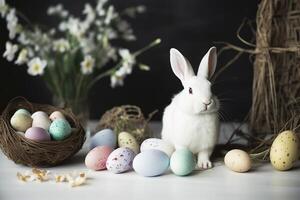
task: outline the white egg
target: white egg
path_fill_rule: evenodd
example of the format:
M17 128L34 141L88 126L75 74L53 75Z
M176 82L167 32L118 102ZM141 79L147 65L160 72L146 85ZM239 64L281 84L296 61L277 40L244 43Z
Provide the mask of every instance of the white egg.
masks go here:
M151 138L147 139L142 143L140 148L141 152L148 150L153 149L159 150L164 152L170 157L175 150L173 146L173 145L166 141L161 139L155 138Z

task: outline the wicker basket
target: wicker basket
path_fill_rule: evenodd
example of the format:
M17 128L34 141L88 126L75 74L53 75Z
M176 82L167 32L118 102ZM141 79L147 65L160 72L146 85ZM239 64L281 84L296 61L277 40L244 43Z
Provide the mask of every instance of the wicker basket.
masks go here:
M71 111L58 108L53 106L47 105L36 104L28 102L24 97L18 97L11 100L2 114L0 118L0 146L5 155L16 163L34 167L49 166L54 166L60 164L67 159L71 157L80 150L85 140L85 132L83 128L75 116ZM23 136L15 131L10 124L10 120L15 111L21 108L26 109L32 113L39 110L45 112L50 115L54 111L59 111L63 113L73 129L72 133L69 137L62 141L54 141L36 142L32 140L27 139Z

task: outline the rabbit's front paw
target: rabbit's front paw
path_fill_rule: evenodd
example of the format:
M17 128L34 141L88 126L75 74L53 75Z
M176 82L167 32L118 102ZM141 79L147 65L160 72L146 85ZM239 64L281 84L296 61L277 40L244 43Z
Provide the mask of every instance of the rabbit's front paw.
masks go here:
M203 160L198 160L198 163L197 164L199 169L207 169L212 168L212 164L211 161L210 161L207 159Z

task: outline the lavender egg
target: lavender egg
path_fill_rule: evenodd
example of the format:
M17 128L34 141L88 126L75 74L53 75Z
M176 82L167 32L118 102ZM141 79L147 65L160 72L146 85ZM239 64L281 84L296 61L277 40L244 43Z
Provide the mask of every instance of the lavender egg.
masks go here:
M38 127L32 127L28 129L27 130L25 133L25 137L28 139L36 141L50 141L50 136L47 131L42 128Z
M106 165L107 170L108 170L116 174L125 172L131 169L132 169L132 162L135 156L135 153L130 149L126 147L122 147L113 151L109 156L107 160Z

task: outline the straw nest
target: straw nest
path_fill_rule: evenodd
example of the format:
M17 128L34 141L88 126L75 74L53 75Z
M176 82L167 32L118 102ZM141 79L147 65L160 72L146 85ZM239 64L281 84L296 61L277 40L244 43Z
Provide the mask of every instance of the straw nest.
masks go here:
M25 99L21 97L17 97L9 102L6 108L3 112L0 118L0 146L3 152L8 158L12 160L16 163L34 167L37 166L54 166L60 164L67 159L71 157L80 150L85 140L85 132L82 126L71 111L55 107L50 105L46 105L31 103ZM26 109L32 113L36 111L43 111L50 115L54 111L58 111L62 112L70 124L73 129L72 133L69 137L62 141L53 141L37 142L30 140L26 138L22 135L17 133L10 124L10 120L15 111L21 108Z
M139 107L132 105L122 105L124 106L115 107L105 112L101 118L96 128L96 132L97 131L107 128L113 129L116 133L121 133L119 132L125 131L131 133L136 139L139 144L140 144L146 139L150 137L151 137L152 133L151 129L149 128L148 124L150 120L157 111L155 111L149 114L148 119L145 119L144 115Z

